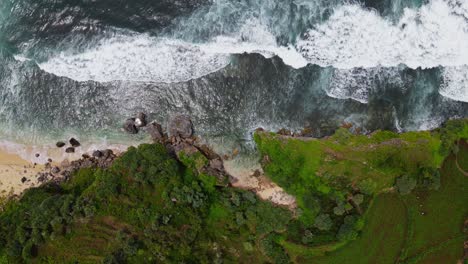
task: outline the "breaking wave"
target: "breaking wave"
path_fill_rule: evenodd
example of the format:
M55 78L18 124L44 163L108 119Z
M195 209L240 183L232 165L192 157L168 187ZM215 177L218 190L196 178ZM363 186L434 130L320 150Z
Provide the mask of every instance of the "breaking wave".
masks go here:
M368 68L377 66L390 67L404 64L411 68L429 68L441 66L459 66L468 64L468 24L466 3L454 1L433 0L429 4L422 6L419 10L405 9L404 14L396 24L383 18L374 10L365 9L359 5L346 5L336 9L328 21L308 31L303 39L298 42L297 47L308 61L310 63L344 69L360 67Z

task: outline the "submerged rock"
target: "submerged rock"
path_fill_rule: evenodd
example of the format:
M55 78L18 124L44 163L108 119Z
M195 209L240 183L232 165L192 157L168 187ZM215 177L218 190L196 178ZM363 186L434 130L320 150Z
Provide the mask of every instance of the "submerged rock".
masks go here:
M184 115L178 115L174 117L173 117L169 123L169 134L174 137L188 138L192 136L193 134L193 125L191 120L188 116Z
M65 146L66 144L64 142L60 141L56 143L56 147L61 148Z

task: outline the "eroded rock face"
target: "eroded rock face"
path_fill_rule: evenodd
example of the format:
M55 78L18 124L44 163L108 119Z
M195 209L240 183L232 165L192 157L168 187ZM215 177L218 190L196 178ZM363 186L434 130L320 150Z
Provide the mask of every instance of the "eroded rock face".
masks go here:
M169 132L170 136L184 138L190 138L193 134L193 125L191 120L188 116L184 115L177 115L170 120L169 125Z

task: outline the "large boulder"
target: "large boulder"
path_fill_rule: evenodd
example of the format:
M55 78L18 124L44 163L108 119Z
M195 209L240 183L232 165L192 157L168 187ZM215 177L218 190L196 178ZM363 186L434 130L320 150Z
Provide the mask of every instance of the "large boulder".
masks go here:
M140 112L139 114L138 112L137 118L136 116L135 123L136 127L145 127L147 125L147 121L146 114L142 112Z
M190 138L193 134L193 125L191 120L188 116L182 115L177 115L170 120L169 125L169 132L170 136L185 138Z
M147 130L151 137L154 142L161 142L165 141L166 137L166 136L161 125L155 122L151 122L147 127Z
M123 128L127 133L132 134L137 134L139 132L138 128L135 123L135 119L134 118L130 118L126 120L123 126Z
M79 141L74 138L71 138L69 141L70 145L75 148L79 147L81 145Z

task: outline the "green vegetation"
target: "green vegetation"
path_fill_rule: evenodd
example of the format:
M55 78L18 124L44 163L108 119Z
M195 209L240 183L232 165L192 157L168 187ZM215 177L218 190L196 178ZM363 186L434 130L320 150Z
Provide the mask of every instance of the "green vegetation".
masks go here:
M468 178L462 170L468 166L468 144L462 138L468 138L467 120L449 121L444 127L432 132L415 132L400 134L382 131L374 133L370 136L354 135L341 128L334 136L324 139L302 140L258 132L255 137L261 153L263 166L267 175L297 198L299 208L293 212L258 199L253 193L229 187L202 169L208 161L202 156L181 154L178 160L170 155L162 145L156 144L131 148L108 169L83 169L74 174L68 181L58 184L51 183L29 190L18 200L2 201L0 216L0 263L275 263L454 263L463 256L463 242L468 237L463 232L463 223L468 217Z
M259 132L254 136L263 158L263 164L266 174L290 193L297 197L300 209L305 211L299 218L307 227L312 220L322 222L325 215L332 215L333 227L328 232L328 236L336 235L336 242L320 240L316 235L308 247L304 247L296 240L288 236L281 242L291 257L300 263L305 260L317 263L351 263L350 259L355 259L357 263L439 263L429 261L448 251L447 260L454 260L443 263L454 263L461 257L463 240L467 236L462 232L464 220L468 217L468 179L456 166L456 159L460 163L459 167L467 166L468 146L463 139L468 139L468 120L456 120L447 122L444 127L431 132L413 132L398 134L386 131L379 131L368 136L351 134L347 129L339 129L334 136L320 140L313 139L307 140L280 136L275 134ZM314 233L326 230L316 225L310 230ZM450 153L457 154L457 158L453 156L447 159Z
M208 180L209 175L200 175L191 168L186 167L170 156L162 145L143 145L138 148L131 148L107 170L81 170L68 181L59 185L51 184L27 191L19 201L9 203L0 217L0 256L14 263L27 260L35 262L66 263L77 261L81 263L117 263L186 262L205 263L213 261L236 262L287 262L287 256L275 240L275 235L284 231L292 216L290 211L274 206L267 202L259 201L253 193L232 188L215 187L215 181ZM197 165L196 161L185 157L184 163Z

